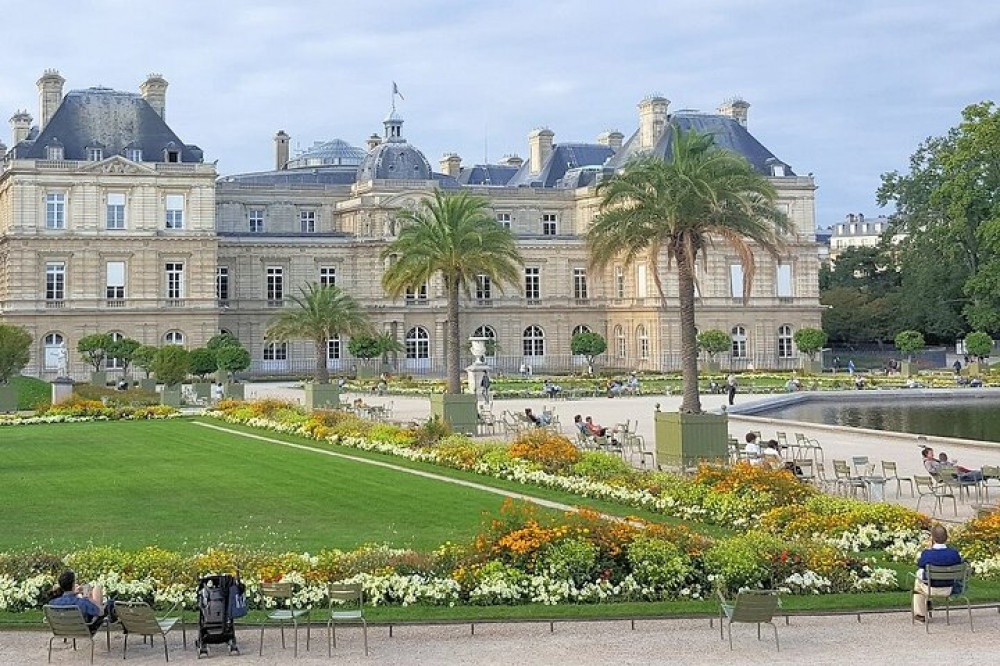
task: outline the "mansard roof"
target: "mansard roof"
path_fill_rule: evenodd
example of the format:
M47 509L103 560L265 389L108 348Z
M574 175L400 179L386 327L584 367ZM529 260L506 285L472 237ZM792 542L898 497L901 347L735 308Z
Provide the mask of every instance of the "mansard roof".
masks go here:
M604 165L614 154L614 150L608 146L601 144L577 143L562 143L554 145L551 154L538 173L532 174L531 159L526 160L506 185L513 187L529 187L552 188L564 177L569 170L581 167L598 166Z
M485 164L462 168L457 180L458 184L473 186L506 186L518 170L518 167L507 165Z
M47 145L62 145L65 160L88 160L87 148L100 146L106 155L122 154L126 148L142 149L142 162L164 162L164 151L169 148L179 150L179 162L203 162L203 152L198 146L185 144L141 95L104 88L90 88L68 92L49 121L40 132L33 131L28 139L18 144L14 150L18 159L45 159Z

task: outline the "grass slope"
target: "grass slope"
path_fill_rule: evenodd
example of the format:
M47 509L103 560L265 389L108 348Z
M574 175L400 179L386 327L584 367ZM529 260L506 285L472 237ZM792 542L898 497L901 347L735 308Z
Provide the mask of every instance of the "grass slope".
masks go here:
M133 548L151 544L188 551L226 542L284 550L315 550L325 547L350 548L365 542L382 542L428 550L446 541L469 538L479 527L483 511L497 512L503 497L376 467L282 447L199 427L182 420L150 422L41 425L3 429L0 439L0 550L40 547L59 551L91 542Z
M18 410L30 410L34 409L39 405L51 403L51 384L36 378L24 376L11 377L11 383L17 388L18 394Z

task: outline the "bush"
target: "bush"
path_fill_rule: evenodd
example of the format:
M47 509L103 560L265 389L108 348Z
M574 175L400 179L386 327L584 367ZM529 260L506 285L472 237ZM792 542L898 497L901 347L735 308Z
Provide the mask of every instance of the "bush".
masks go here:
M412 437L413 445L417 447L429 447L446 437L452 434L451 426L448 422L441 419L435 415L416 428L411 429L410 433Z
M706 567L718 588L728 593L733 593L742 588L754 588L769 587L773 586L774 572L771 565L776 558L780 561L784 552L786 562L788 558L788 547L779 537L764 532L753 531L717 542L706 552L704 558Z
M641 584L666 591L675 591L681 588L692 574L694 570L690 560L675 544L663 539L640 536L629 545L628 558L634 578Z
M587 478L600 481L606 481L614 479L627 479L633 472L632 467L619 456L597 451L591 451L580 454L580 460L571 468L574 474Z
M549 545L541 554L539 570L546 571L554 578L562 580L571 580L580 585L593 579L595 573L597 558L597 554L593 545L583 538L574 538L565 540Z
M518 436L511 445L510 452L511 456L540 464L546 471L557 472L566 470L580 460L580 453L571 441L565 437L542 428L531 428Z
M952 545L959 549L965 558L969 560L983 560L1000 555L1000 511L994 511L983 516L969 521L952 539Z

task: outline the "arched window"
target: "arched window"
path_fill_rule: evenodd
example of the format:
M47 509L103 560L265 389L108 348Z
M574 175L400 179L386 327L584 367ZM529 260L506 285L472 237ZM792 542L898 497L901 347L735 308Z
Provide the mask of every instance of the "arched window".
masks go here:
M747 354L747 338L745 328L741 326L736 326L731 329L732 349L732 358L746 358Z
M636 330L636 346L638 351L638 355L641 360L649 360L650 351L649 338L645 328L643 325L639 325Z
M219 332L220 335L232 337L232 338L236 338L236 337L230 330L223 328L221 328Z
M61 356L65 339L62 334L55 332L45 335L43 339L44 353L44 368L47 370L59 370L61 362Z
M540 357L545 355L545 338L543 329L535 324L524 329L522 338L523 346L523 355L527 357Z
M496 354L496 344L497 336L496 332L491 326L483 325L475 329L472 337L485 338L494 344L487 343L486 348L486 357L494 357Z
M424 359L429 358L429 334L425 328L418 326L407 330L405 340L406 359Z
M625 358L627 350L626 340L624 332L621 326L615 326L613 334L614 334L616 355L619 358Z
M122 359L112 356L106 356L105 363L107 369L122 369L124 366ZM117 332L111 332L110 335L113 342L117 342L125 338L124 334Z
M586 333L590 333L591 329L587 326L582 324L575 327L572 332L571 338L579 334Z
M184 335L181 331L175 330L171 330L165 334L163 339L165 344L184 345Z
M274 341L265 343L263 350L263 361L287 361L288 349L287 342L283 341Z
M778 354L779 358L791 358L793 355L793 338L792 327L789 325L781 325L778 330Z
M328 361L334 360L338 360L341 358L342 350L342 343L339 335L329 338L327 341L327 351L326 355Z

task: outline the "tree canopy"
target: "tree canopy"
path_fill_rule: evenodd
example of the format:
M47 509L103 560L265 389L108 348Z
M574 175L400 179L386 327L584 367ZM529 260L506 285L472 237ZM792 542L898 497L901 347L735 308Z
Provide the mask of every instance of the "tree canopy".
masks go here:
M78 341L77 345L77 349L84 361L93 366L95 372L99 372L102 368L103 363L114 343L110 333L96 333L81 337Z
M696 339L699 350L704 351L710 358L714 359L717 354L732 350L732 340L728 334L721 330L717 329L709 329L698 333Z
M31 335L22 327L0 323L0 383L7 383L11 377L16 376L28 363L30 359L30 349L32 341Z
M810 360L814 360L817 353L821 351L828 341L828 336L823 330L814 328L805 327L797 330L793 335L793 339L798 350L808 356Z
M575 355L581 355L586 358L588 365L588 372L592 375L595 358L607 350L607 343L604 337L598 333L590 332L580 332L572 336L571 341L571 353Z

